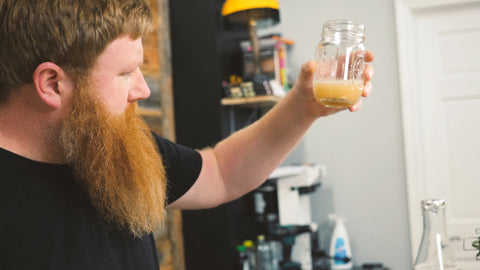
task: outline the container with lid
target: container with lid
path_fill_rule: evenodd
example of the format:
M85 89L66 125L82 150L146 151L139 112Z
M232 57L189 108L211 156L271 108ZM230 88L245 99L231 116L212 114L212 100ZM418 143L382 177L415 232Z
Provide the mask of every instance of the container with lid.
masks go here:
M363 24L349 20L331 20L324 23L323 29L322 38L316 50L315 58L316 62L316 69L314 74L313 83L314 94L317 101L327 107L344 108L353 106L359 99L363 90L364 84L363 78L364 66L364 57L366 50L364 43L365 39L365 28Z

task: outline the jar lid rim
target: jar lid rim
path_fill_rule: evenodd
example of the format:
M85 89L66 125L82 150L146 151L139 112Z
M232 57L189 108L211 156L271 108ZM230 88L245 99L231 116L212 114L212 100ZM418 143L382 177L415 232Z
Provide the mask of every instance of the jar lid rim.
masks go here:
M353 20L343 19L332 19L334 20L329 20L324 23L324 30L327 29L331 29L336 31L343 30L347 31L352 30L363 32L365 32L365 27L363 24Z
M429 199L425 200L422 200L421 204L423 209L427 210L432 209L442 209L446 207L446 200L444 199Z

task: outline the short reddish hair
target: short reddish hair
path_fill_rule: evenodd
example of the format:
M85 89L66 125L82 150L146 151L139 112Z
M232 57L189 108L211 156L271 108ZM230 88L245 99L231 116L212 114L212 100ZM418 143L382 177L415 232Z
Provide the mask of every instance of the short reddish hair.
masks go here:
M0 104L6 102L7 98L21 85L32 82L32 75L37 66L43 62L54 62L65 70L69 76L87 75L97 58L101 54L108 44L121 35L129 35L133 38L138 38L142 36L153 28L153 19L151 11L146 0L34 0L0 0Z

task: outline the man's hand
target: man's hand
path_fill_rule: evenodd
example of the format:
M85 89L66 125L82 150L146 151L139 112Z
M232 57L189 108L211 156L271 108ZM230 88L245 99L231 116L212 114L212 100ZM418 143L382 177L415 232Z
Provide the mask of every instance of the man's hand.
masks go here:
M326 107L317 102L314 97L312 79L313 81L313 75L315 71L315 61L311 60L303 64L294 88L292 89L304 103L303 103L307 112L316 118L336 113L346 109L344 108L334 108ZM368 97L372 89L372 85L371 81L374 74L374 68L368 64L365 64L364 77L364 86L362 94L363 97ZM367 50L365 57L365 62L371 62L374 60L374 56L371 51ZM348 109L352 112L359 110L362 104L362 98L357 103Z

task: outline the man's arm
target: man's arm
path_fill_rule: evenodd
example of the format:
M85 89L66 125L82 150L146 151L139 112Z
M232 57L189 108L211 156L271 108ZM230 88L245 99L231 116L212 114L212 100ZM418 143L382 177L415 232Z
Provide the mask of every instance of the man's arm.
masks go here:
M312 86L312 81L314 69L314 62L310 61L303 65L295 85L289 93L263 117L251 125L233 134L219 143L212 149L206 149L201 151L203 162L202 169L198 179L189 191L176 201L169 205L168 208L194 209L213 207L228 201L233 200L256 188L264 182L274 169L278 167L290 152L299 142L308 129L317 118L335 113L344 110L324 107L317 103L314 98ZM362 95L366 97L371 90L371 79L374 71L368 64L365 71L365 86ZM359 109L361 105L361 101L349 109L354 112ZM367 61L373 60L373 55L369 51L366 56Z

